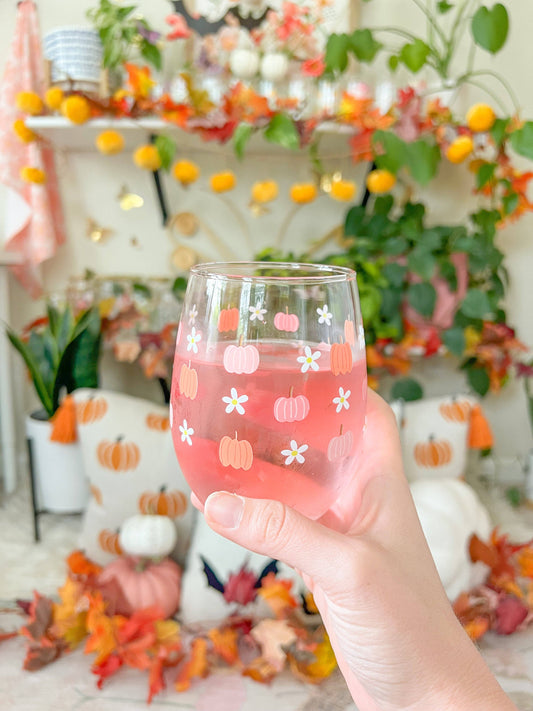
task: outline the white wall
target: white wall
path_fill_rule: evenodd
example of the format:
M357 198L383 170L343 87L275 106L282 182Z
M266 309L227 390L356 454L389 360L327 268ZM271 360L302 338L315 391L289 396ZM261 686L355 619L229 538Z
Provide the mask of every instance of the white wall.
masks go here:
M45 285L49 291L62 287L69 276L81 274L86 267L102 274L122 273L144 275L171 274L170 256L175 244L162 228L150 177L133 167L128 155L107 159L88 151L58 155L58 167L62 185L69 241L43 269ZM308 177L308 164L305 157L280 154L260 145L254 159L239 165L229 153L222 154L209 144L201 146L201 151L186 149L181 152L199 162L204 180L209 173L228 167L236 169L240 188L228 198L240 211L251 231L254 247L259 248L272 243L291 206L285 197L276 202L271 214L257 219L252 217L246 208L249 186L253 180L273 177L279 180L283 195L291 182ZM523 340L533 345L533 322L530 313L533 302L533 281L530 276L533 263L532 216L527 216L501 233L500 243L506 254L511 280L508 303L509 322L516 325ZM529 68L533 65L533 44L530 39L533 22L533 4L524 0L506 0L512 16L511 36L507 47L495 58L483 56L483 64L500 72L508 79L520 96L525 116L533 117L533 98ZM185 193L168 179L166 183L172 211L192 210L244 257L251 256L239 223L230 207L216 197L196 187ZM486 407L497 436L497 449L504 454L523 452L532 444L523 394L520 385L513 384L502 394L487 398ZM434 220L461 220L471 206L467 179L457 185L458 170L444 168L438 182L424 195L431 203ZM343 219L344 207L325 198L300 211L291 226L288 246L319 238ZM374 0L362 7L362 18L367 25L394 24L423 28L424 19L409 0ZM95 4L88 0L66 3L62 0L38 0L42 32L63 24L85 24L85 10ZM460 390L464 385L462 377L446 364L425 365L421 372L429 394ZM5 62L15 21L16 2L3 0L0 4L0 67ZM40 304L32 303L17 283L11 279L12 324L18 326L39 310ZM105 371L104 384L151 392L157 398L157 389L151 389L140 378L132 385L136 370L113 367ZM119 207L116 196L124 183L145 197L145 207L125 214ZM94 245L85 237L86 221L89 216L116 232L104 245ZM144 1L138 4L155 26L161 27L170 7L166 0ZM331 151L345 156L332 162L361 183L362 167L351 167L345 144L336 142ZM204 234L194 238L190 243L207 256L217 258ZM33 397L26 391L26 397L17 399L20 419ZM478 97L478 93L468 91L458 100L464 107ZM379 70L372 69L367 75L375 77ZM138 247L131 244L133 235L138 239Z

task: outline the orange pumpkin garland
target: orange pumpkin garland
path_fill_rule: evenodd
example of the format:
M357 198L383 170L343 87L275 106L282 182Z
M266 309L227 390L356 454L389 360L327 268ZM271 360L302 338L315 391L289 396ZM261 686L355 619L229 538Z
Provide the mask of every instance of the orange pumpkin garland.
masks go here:
M186 512L188 504L186 495L182 491L176 490L170 491L166 491L166 486L162 486L159 492L147 491L142 493L139 499L138 504L140 512L144 514L166 516L173 518L183 515Z
M154 430L163 432L168 430L170 427L170 421L168 416L155 413L148 413L146 420L146 424L148 428Z
M453 454L453 449L451 443L447 440L435 440L433 436L430 436L429 441L417 443L414 449L414 456L415 460L419 466L427 468L434 468L446 465L451 461Z
M102 529L98 536L98 542L101 549L106 552L116 555L122 555L123 552L119 540L119 531L112 531L108 529Z
M104 440L98 444L97 453L98 460L102 466L115 472L131 470L136 468L140 461L140 451L137 445L133 442L126 442L120 436L115 442Z

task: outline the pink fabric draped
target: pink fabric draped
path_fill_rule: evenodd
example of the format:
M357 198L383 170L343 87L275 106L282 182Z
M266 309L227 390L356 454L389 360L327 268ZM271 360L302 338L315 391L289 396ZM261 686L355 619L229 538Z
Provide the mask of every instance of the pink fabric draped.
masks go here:
M13 212L7 216L5 249L22 254L23 263L12 268L13 273L34 299L42 293L42 287L39 265L53 256L58 246L65 241L64 222L52 149L41 142L23 144L13 132L13 122L21 116L16 107L16 96L21 91L34 91L42 95L44 84L44 74L40 35L36 8L32 0L22 0L18 5L15 30L0 89L0 182L16 194L8 197L7 209ZM26 183L20 179L20 169L25 166L39 167L45 171L48 179L44 185Z

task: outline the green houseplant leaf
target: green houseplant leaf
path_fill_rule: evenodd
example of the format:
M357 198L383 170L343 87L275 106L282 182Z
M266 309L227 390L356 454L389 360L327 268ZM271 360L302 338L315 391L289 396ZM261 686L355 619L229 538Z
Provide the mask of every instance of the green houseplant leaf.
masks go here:
M430 47L423 41L417 38L414 42L405 44L402 48L399 55L400 60L411 72L416 73L423 68L431 51Z
M434 286L427 282L410 284L407 290L407 298L410 305L419 313L423 316L428 318L431 317L434 311L436 300L436 292Z
M477 10L472 19L471 29L474 40L477 45L491 53L495 54L503 47L507 39L509 28L509 17L506 7L500 3L496 3L491 10L483 5Z
M371 62L383 46L381 43L376 40L370 29L360 29L353 32L349 39L349 46L357 58L361 62Z
M287 114L279 113L273 117L264 132L264 136L267 141L277 144L285 148L296 150L300 147L300 141L298 131L294 122Z
M533 121L527 121L522 127L511 134L511 144L514 150L521 155L533 161Z
M411 378L403 378L396 381L393 385L391 391L391 395L393 399L400 399L407 402L419 400L423 397L423 390L418 382Z

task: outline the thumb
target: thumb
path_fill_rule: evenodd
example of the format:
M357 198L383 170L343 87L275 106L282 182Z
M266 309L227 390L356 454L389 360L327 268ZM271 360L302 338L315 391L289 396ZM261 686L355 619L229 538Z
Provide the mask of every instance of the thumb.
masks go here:
M315 521L308 519L294 510L276 501L246 498L225 492L217 492L210 495L205 502L204 513L207 523L213 530L234 542L261 554L280 560L312 578L325 589L331 586L331 581L335 579L339 568L339 555L346 544L343 536Z

